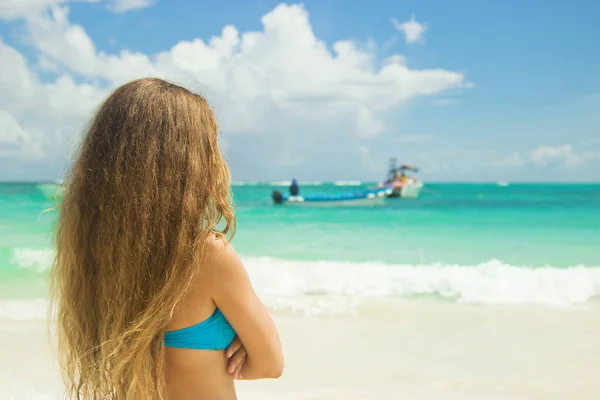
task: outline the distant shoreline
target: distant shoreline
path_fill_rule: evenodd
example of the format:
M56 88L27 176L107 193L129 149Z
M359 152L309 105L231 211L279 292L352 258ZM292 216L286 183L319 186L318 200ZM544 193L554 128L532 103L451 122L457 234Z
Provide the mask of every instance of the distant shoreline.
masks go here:
M425 181L425 185L497 185L505 183L509 185L600 185L600 181ZM313 185L318 186L317 183L321 185L326 184L334 184L337 182L354 182L354 184L349 184L345 186L358 186L363 185L376 184L380 182L376 180L358 181L332 180L314 181L299 181L299 185ZM270 180L260 181L256 180L238 181L233 180L232 186L255 185L269 185L273 186L279 182L283 187L288 180ZM22 181L0 181L0 185L36 184L62 184L61 180Z

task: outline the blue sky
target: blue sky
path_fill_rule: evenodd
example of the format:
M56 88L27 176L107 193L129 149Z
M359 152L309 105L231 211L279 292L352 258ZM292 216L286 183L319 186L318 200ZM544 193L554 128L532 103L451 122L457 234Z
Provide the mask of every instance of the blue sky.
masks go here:
M42 180L59 178L68 164L70 151L94 105L111 89L131 78L156 73L203 93L214 106L222 126L224 150L230 162L234 180L280 180L293 176L305 180L381 180L391 155L420 166L423 179L439 181L600 181L600 74L600 2L579 1L576 8L565 1L306 1L299 3L232 1L160 1L130 0L67 2L60 0L28 0L27 4L14 0L0 6L0 34L7 61L0 68L0 127L0 180ZM203 51L213 36L221 36L225 26L233 26L240 44L218 52L214 69ZM400 24L412 21L422 28L418 40L409 43L407 33L394 27L393 19ZM336 58L336 42L352 43L344 59ZM263 33L257 42L242 37L248 32ZM397 63L397 69L384 70L388 63ZM332 57L322 55L321 42ZM240 49L252 44L252 52Z

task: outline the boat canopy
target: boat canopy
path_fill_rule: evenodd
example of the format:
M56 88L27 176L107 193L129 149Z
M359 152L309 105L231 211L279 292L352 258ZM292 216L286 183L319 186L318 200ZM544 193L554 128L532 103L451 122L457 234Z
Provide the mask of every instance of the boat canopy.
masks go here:
M406 164L399 166L399 170L406 171L418 172L419 169L417 167L410 165Z

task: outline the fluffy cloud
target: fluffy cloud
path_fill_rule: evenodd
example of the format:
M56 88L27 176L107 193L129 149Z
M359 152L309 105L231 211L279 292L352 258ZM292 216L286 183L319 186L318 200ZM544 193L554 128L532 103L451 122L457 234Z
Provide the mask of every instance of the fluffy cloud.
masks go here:
M572 146L568 145L557 146L557 147L543 145L533 150L531 154L531 162L538 165L544 166L551 162L556 161L563 163L566 165L574 165L581 162L581 157L574 152Z
M510 154L509 156L505 157L498 161L494 163L494 166L500 168L520 168L526 165L527 162L520 153L515 151Z
M10 150L2 151L2 156L20 158L34 155L40 157L43 153L52 156L69 147L81 127L83 120L100 100L104 91L90 84L78 84L68 75L58 76L53 82L43 83L30 69L24 56L13 48L7 45L0 39L0 102L1 124L0 143L11 143Z
M300 134L298 126L342 126L354 137L371 138L385 132L384 115L416 97L433 95L469 86L463 74L438 68L415 70L407 67L403 56L396 54L383 61L378 60L372 46L364 46L348 40L337 41L330 47L314 35L307 10L299 5L279 5L261 18L262 30L239 32L235 26L225 26L219 34L207 40L197 39L176 43L171 48L151 54L136 53L125 49L116 54L109 54L98 50L83 26L71 23L68 10L61 0L28 0L24 2L9 1L0 5L0 19L22 21L28 44L35 50L35 59L28 59L20 52L0 39L0 110L12 118L10 123L16 133L3 135L24 152L27 144L50 142L44 153L61 157L76 137L92 109L109 90L131 79L146 76L156 76L170 79L206 96L216 110L223 129L227 134L249 133L267 135L285 131L289 135ZM146 0L109 1L114 12L149 5ZM52 79L41 79L35 70L41 70ZM414 28L406 28L413 40L416 34ZM14 141L17 136L28 140Z
M522 153L518 152L514 152L509 156L499 161L496 166L504 168L520 168L529 165L535 165L545 167L551 165L569 167L579 166L588 161L596 159L600 159L600 153L575 149L572 145L565 144L565 145L556 146L542 145L528 152Z
M412 44L417 43L422 41L423 36L427 29L427 26L416 21L414 15L413 15L410 20L405 22L401 23L395 19L392 19L392 23L395 29L400 32L404 33L406 44Z
M25 18L29 18L47 11L50 7L59 5L64 3L83 2L93 3L103 1L101 0L2 0L0 3L0 20L16 20ZM115 13L121 13L137 9L148 7L153 4L153 0L107 0L106 4L106 8Z
M109 9L114 12L119 13L137 9L149 7L153 4L153 0L110 0L109 3Z
M372 113L369 109L365 107L361 107L359 110L357 120L359 134L366 137L371 137L377 135L384 130L385 126L382 122L375 119Z
M596 159L600 159L600 154L588 151L577 151L570 145L565 145L553 147L544 145L533 150L531 154L531 161L535 164L544 166L553 163L558 163L567 166L574 166L579 165L588 160Z
M59 4L64 2L64 0L4 0L0 2L0 20L14 20L28 17L40 13L53 5Z
M54 12L32 22L30 26L32 41L43 54L75 73L104 78L113 86L139 76L155 75L173 79L206 93L224 109L226 103L231 114L244 117L233 124L232 128L257 129L252 125L263 120L268 111L287 112L291 117L330 118L355 114L369 115L379 127L381 122L375 120L377 111L387 110L418 95L430 95L465 86L463 74L439 69L425 70L410 70L399 56L389 57L379 69L374 53L360 49L351 41L339 41L333 44L333 52L321 41L315 37L306 12L301 6L280 5L262 18L263 31L240 33L232 26L224 27L220 36L213 37L207 42L199 39L179 42L167 51L148 56L124 51L118 55L97 53L92 42L81 26L68 24L65 9L54 8ZM362 127L364 118L359 118L358 127Z
M0 110L0 157L39 157L43 155L43 152L39 144L32 141L31 137L27 131L21 127L11 114L3 110Z

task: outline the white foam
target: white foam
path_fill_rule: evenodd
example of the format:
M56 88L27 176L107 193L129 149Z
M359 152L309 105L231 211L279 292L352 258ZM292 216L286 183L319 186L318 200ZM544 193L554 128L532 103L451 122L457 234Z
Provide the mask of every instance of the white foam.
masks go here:
M287 180L283 180L285 181L274 181L264 183L267 184L271 186L278 186L276 187L283 186L290 186L292 182L293 181Z
M233 186L256 186L260 184L260 182L256 181L232 181L231 184Z
M4 299L0 300L0 320L21 321L42 321L47 320L49 303L47 299L43 298L28 299Z
M52 249L39 249L17 248L12 251L11 263L25 269L30 269L40 273L49 270L53 261L54 253Z
M263 184L267 185L280 187L281 186L282 186L286 187L291 185L292 181L288 180L283 180L285 181L274 181L266 182ZM298 181L299 186L319 186L323 185L323 181Z
M360 181L335 181L334 184L336 186L359 186L363 183Z
M258 294L270 309L308 315L331 315L355 312L358 306L366 300L400 297L435 296L451 301L484 305L522 305L567 306L585 303L596 297L600 297L600 267L577 266L566 268L511 266L497 260L471 266L434 264L428 265L390 265L379 263L361 263L326 261L289 261L263 257L242 257ZM17 320L45 320L48 305L46 299L24 299L0 300L0 319Z
M600 267L532 268L507 265L497 259L479 265L467 266L435 264L429 265L388 265L379 263L321 262L285 261L267 258L246 258L245 262L257 291L274 300L273 305L302 302L298 309L310 308L308 304L317 296L320 309L329 307L330 311L339 311L339 302L346 299L349 309L367 299L429 295L433 295L458 302L491 305L567 305L584 303L600 295Z
M257 186L261 185L268 186L276 186L278 187L283 186L287 186L291 185L291 181L287 180L282 181L232 181L231 184L233 186ZM299 181L299 186L320 186L325 183L322 181Z
M324 184L324 182L320 181L300 181L299 184L301 186L320 186Z

